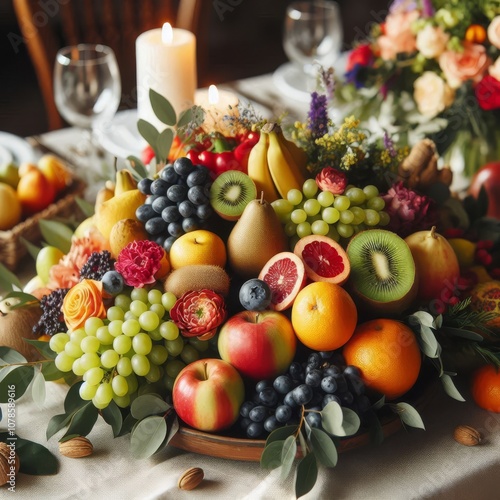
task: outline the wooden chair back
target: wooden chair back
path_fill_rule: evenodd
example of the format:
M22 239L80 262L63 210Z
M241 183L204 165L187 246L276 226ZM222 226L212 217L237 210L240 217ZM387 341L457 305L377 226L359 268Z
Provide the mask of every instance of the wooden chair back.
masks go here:
M100 43L110 46L115 52L120 70L122 82L122 97L121 108L132 108L136 106L136 81L135 42L138 35L147 30L161 27L167 20L175 27L187 29L197 36L197 45L198 73L207 59L208 45L207 41L210 12L213 3L209 0L56 0L42 2L35 0L13 0L16 16L36 73L46 109L49 130L60 128L65 124L56 108L53 91L53 70L57 50L64 46L80 43Z

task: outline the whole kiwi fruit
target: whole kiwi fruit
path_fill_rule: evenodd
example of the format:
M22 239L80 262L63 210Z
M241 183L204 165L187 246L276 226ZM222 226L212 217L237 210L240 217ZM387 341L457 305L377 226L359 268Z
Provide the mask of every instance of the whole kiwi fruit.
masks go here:
M171 292L177 297L182 296L185 292L206 289L211 290L225 297L229 294L230 279L227 273L222 267L214 265L188 265L176 269L169 273L164 283L164 291Z

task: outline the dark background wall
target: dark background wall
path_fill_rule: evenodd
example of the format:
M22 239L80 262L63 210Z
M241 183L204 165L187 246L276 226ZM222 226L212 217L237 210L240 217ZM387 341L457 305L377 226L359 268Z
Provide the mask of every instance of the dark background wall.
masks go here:
M204 62L203 72L200 76L200 86L212 83L221 83L235 79L243 78L271 72L286 61L281 42L284 13L289 0L233 0L224 3L229 7L223 14L214 7L208 21L210 34L208 54L208 60ZM31 62L25 46L21 44L17 53L13 49L9 39L9 34L20 35L11 0L0 0L0 131L5 131L25 136L46 131L47 127L44 108ZM387 8L388 0L339 0L344 26L344 43L347 48L354 40L358 40L368 33L371 23L381 19Z

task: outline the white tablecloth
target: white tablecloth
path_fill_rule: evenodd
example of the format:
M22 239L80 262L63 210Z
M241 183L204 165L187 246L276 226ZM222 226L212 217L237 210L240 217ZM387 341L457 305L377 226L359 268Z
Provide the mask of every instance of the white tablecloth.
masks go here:
M286 499L294 497L293 481L280 482L279 474L261 469L258 463L239 462L198 455L168 448L149 459L141 461L133 459L129 452L129 436L113 439L110 427L100 419L88 437L94 444L94 455L83 459L69 459L58 454L58 434L47 442L45 434L48 421L54 415L62 412L66 386L48 382L46 405L40 409L27 395L17 402L16 430L21 437L43 444L59 457L60 471L54 476L32 476L18 474L15 499L74 499L207 499ZM438 388L421 413L427 430L401 430L390 437L379 447L369 446L340 455L337 467L333 469L321 469L314 489L304 498L369 499L406 499L427 498L444 499L497 498L500 485L500 415L482 411L469 401L470 396L465 385L463 392L468 402L461 403L451 399ZM273 102L273 112L287 109L300 118L305 118L307 104L290 100L273 86L270 75L233 83L230 87L263 104ZM485 441L477 447L464 447L453 440L453 429L460 424L471 425L482 432ZM204 469L205 479L197 489L187 492L177 489L177 480L181 473L193 465ZM75 139L75 130L68 129L44 135L44 141L55 149L67 153L67 146ZM77 156L72 159L79 171L93 177L102 165L88 166ZM0 429L5 429L6 423L0 421ZM2 493L2 499L9 492L5 489ZM2 410L6 416L6 406L2 404Z

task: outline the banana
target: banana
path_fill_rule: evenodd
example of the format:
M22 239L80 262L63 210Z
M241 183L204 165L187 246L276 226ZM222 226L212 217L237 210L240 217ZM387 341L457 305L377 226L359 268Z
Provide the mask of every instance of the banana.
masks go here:
M267 157L269 169L274 183L282 198L286 198L287 194L290 189L297 189L301 190L305 181L305 176L303 175L294 159L286 147L282 143L277 131L279 126L275 124L269 124L269 127L265 126L265 132L268 132L269 138L269 144Z
M115 189L114 193L116 197L124 192L132 190L137 188L137 183L128 169L121 169L116 171L116 176Z
M248 161L248 175L254 182L256 186L258 195L264 192L264 198L269 204L280 197L274 185L269 169L267 160L268 146L268 134L261 132L259 140L255 146L251 149Z

